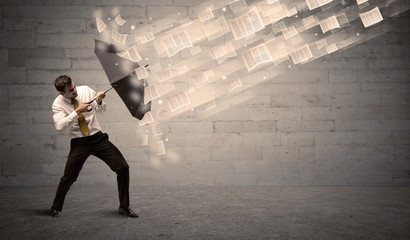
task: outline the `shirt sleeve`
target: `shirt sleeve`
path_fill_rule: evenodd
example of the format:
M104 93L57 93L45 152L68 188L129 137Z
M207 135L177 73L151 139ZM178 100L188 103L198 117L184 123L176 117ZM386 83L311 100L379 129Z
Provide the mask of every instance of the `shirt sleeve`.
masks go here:
M56 130L61 131L67 128L72 125L77 118L78 116L76 112L77 111L74 111L67 115L63 108L55 104L54 103L52 107L53 113L53 119L55 126Z
M90 104L93 109L97 112L105 112L106 110L106 105L104 101L103 100L101 104L96 103L98 102L96 101L94 101ZM92 89L88 87L89 93L90 95L90 99L94 99L96 95L96 92Z

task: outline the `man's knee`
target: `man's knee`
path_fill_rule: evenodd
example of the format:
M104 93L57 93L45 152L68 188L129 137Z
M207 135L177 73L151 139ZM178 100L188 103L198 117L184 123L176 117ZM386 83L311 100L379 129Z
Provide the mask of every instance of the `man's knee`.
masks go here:
M117 173L128 172L129 170L129 166L126 161L123 161L119 167L118 167L116 171Z
M77 180L78 174L77 175L75 174L66 174L60 179L60 183L69 184L71 185L72 184Z

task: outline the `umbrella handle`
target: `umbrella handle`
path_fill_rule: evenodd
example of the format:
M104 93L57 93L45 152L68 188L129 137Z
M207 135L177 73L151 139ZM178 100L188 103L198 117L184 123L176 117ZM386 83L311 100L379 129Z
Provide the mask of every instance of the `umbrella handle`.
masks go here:
M114 88L112 87L110 88L103 93L106 93L112 89Z
M91 104L92 102L96 100L96 98L94 98L94 99L88 102L87 103L87 104ZM109 88L108 90L104 91L104 94L111 90L113 87Z

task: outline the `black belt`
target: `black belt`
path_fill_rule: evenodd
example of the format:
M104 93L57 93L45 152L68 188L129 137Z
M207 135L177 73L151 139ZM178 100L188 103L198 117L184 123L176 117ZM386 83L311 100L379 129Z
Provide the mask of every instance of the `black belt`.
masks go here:
M90 144L90 143L98 141L101 137L105 136L109 136L105 133L103 133L100 131L92 135L88 136L80 137L71 139L71 143L80 144L85 143Z

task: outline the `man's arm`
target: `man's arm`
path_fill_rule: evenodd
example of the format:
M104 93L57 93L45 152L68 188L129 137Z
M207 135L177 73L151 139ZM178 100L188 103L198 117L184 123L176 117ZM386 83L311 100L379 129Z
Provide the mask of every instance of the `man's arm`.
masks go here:
M73 124L75 120L77 120L80 113L86 112L88 107L90 105L86 103L82 103L74 110L69 114L67 115L65 111L60 106L54 105L52 106L53 114L53 119L55 126L56 130L61 131L67 128Z
M61 107L54 105L52 106L53 114L53 120L57 131L61 131L72 125L74 121L77 117L78 115L76 111L74 109L68 116L66 113Z
M102 101L105 97L105 93L104 91L96 93L93 89L89 88L89 89L92 99L95 99L95 101L91 104L94 109L98 112L102 112L106 111L106 104Z

